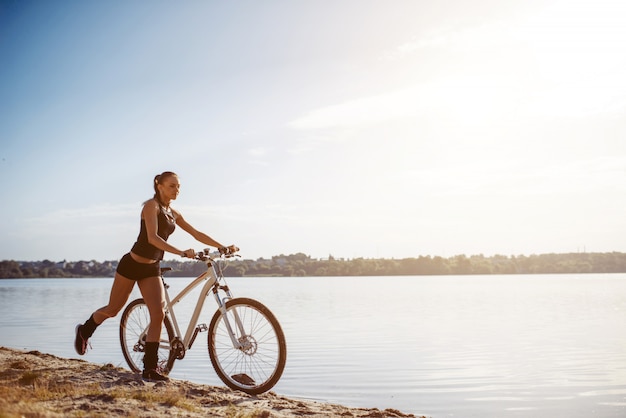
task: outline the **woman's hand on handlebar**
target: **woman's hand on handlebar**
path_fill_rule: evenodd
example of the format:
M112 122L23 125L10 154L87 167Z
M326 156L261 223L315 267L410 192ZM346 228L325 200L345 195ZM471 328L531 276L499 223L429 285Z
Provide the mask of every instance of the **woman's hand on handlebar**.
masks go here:
M232 255L238 251L239 251L239 248L234 245L229 245L231 246L223 247L219 248L218 251L219 251L221 255Z
M193 249L187 249L181 253L181 257L191 258L195 258L196 256L196 251Z

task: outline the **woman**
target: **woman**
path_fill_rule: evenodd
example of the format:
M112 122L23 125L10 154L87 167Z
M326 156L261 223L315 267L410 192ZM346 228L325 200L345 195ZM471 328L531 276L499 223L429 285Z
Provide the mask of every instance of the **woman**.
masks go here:
M170 207L170 203L178 196L180 187L177 174L171 172L164 172L154 178L154 197L145 202L141 214L141 222L139 235L130 252L122 257L117 268L108 304L94 312L84 324L80 324L76 327L75 348L79 355L84 355L87 349L89 339L99 325L107 319L116 316L126 303L135 283L137 283L150 313L150 321L145 346L143 379L147 381L165 381L170 380L157 370L157 354L161 332L161 328L165 313L165 301L163 285L160 276L160 261L167 252L190 258L195 256L194 249L181 250L167 243L168 238L177 225L203 244L234 252L238 249L234 246L225 247L207 235L198 231L187 222L179 212Z

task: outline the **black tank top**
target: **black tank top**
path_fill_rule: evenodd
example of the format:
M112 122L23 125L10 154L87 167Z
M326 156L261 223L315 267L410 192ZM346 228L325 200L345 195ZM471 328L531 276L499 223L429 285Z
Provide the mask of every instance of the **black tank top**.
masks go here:
M139 235L136 242L132 247L131 251L139 256L151 259L161 260L164 255L164 251L157 248L148 242L145 220L142 217L141 222ZM163 206L159 205L160 210L157 216L158 222L158 227L157 234L166 241L170 235L175 231L175 219L172 213L165 210Z

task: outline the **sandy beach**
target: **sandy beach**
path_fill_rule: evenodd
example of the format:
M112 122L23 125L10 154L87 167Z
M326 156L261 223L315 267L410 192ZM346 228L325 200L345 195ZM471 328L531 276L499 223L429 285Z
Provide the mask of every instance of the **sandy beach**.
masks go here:
M52 417L108 417L112 416L139 417L217 417L241 418L306 416L311 417L418 417L394 409L352 408L334 404L287 398L273 392L252 396L223 387L203 385L181 380L172 380L166 384L143 383L139 375L115 366L90 363L82 360L61 358L36 351L27 352L0 346L0 418L21 417L37 418Z

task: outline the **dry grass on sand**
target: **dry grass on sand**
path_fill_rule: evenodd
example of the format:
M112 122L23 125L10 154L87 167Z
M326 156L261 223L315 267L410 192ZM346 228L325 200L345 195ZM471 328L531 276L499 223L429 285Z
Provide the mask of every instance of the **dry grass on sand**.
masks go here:
M313 417L416 417L393 409L380 410L376 409L352 408L331 404L286 398L271 392L256 396L252 396L225 388L203 385L180 380L173 380L166 384L144 384L139 376L127 370L110 365L99 365L76 359L65 359L35 351L27 352L0 347L0 418L99 417L123 416L128 417L209 417L247 418L304 416Z

